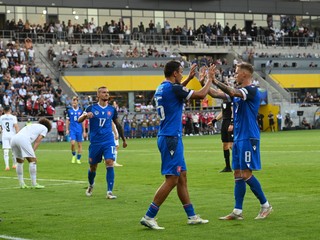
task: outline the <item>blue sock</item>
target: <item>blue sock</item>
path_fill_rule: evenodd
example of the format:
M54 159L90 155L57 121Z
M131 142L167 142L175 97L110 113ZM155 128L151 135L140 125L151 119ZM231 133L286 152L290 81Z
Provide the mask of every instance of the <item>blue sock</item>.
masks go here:
M262 190L260 182L255 177L253 174L249 179L246 180L246 182L250 187L251 190L258 199L259 199L261 205L267 202L267 200Z
M72 151L72 155L75 156L76 154L76 152L74 151Z
M238 209L242 209L244 197L246 192L246 185L245 181L241 178L235 178L235 186L234 190L235 202L235 208Z
M96 172L91 172L89 168L88 173L88 180L90 185L92 186L94 183L94 179L96 175Z
M82 155L81 154L77 154L77 160L80 160Z
M158 206L154 203L152 202L149 207L147 211L146 216L151 217L149 218L154 218L157 214L159 210L159 206Z
M107 171L106 178L108 191L112 191L113 190L114 180L115 175L114 172L114 168L112 167L107 167Z
M187 204L183 205L185 211L188 217L194 216L195 214L194 209L192 204L190 203L191 204Z

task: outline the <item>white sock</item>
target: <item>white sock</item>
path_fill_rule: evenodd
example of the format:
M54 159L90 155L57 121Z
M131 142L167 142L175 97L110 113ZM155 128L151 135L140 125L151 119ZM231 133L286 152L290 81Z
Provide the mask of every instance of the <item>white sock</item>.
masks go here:
M242 209L236 209L236 207L233 211L233 214L234 212L237 216L238 215L242 214Z
M9 166L9 149L4 149L4 157L5 167L8 168Z
M17 163L17 166L16 171L18 178L20 186L21 185L25 184L24 183L23 174L23 163Z
M261 204L261 207L264 208L268 208L270 205L268 201L267 201L263 204Z
M12 152L12 158L13 166L16 166L17 164L17 162L14 154Z
M36 184L36 178L37 170L36 163L34 162L30 162L29 165L29 171L31 180L32 186L35 186Z

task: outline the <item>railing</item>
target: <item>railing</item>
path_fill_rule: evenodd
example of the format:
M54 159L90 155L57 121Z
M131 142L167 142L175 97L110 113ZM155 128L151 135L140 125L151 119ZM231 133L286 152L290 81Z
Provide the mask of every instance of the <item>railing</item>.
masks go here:
M176 35L170 34L166 35L135 32L131 34L111 34L95 33L91 34L87 33L74 33L72 38L68 37L66 32L42 33L35 33L17 32L6 30L0 30L0 38L14 39L24 43L25 38L31 38L34 44L57 44L61 45L74 44L87 44L91 45L98 44L104 45L109 44L130 45L134 40L136 44L147 45L157 45L178 46L182 45L187 47L192 46L202 48L211 46L222 47L244 46L248 47L253 46L259 48L267 48L272 46L287 47L305 47L312 46L319 49L320 37L283 37L276 40L271 39L271 41L268 36L261 35L254 38L249 37L242 37L212 36L209 38L204 35L206 34L199 34L194 36Z

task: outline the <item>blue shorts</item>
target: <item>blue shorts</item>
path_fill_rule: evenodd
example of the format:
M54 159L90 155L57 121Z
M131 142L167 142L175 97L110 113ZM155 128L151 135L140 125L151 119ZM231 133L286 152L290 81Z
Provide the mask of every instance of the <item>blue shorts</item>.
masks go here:
M260 140L258 139L250 139L246 140L243 140L234 142L232 150L232 166L234 170L239 170L237 169L243 170L247 169L254 170L260 170L261 168L260 155Z
M83 142L83 137L82 132L74 132L70 131L69 135L70 137L70 141L75 140L77 142Z
M161 171L162 175L171 175L180 176L181 171L186 171L186 165L184 157L184 152L183 154L184 149L181 137L161 136L159 136L157 141L159 152L160 150L162 163L161 166Z
M96 164L101 162L102 160L102 158L106 160L109 159L115 160L115 149L116 151L115 145L101 144L90 144L89 149L89 164Z

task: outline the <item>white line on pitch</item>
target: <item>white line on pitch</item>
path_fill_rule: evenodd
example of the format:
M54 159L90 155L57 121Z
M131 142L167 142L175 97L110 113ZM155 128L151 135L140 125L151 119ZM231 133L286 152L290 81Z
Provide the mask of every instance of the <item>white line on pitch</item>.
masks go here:
M72 180L68 180L54 179L42 179L38 178L37 180L41 181L54 182L58 182L73 183L77 183L81 184L83 183L87 183L87 181ZM17 177L7 177L1 176L0 179L17 179ZM23 179L30 180L30 178L29 178L25 178Z
M22 238L10 236L4 235L0 235L0 238L3 239L18 240L30 240L28 239Z

